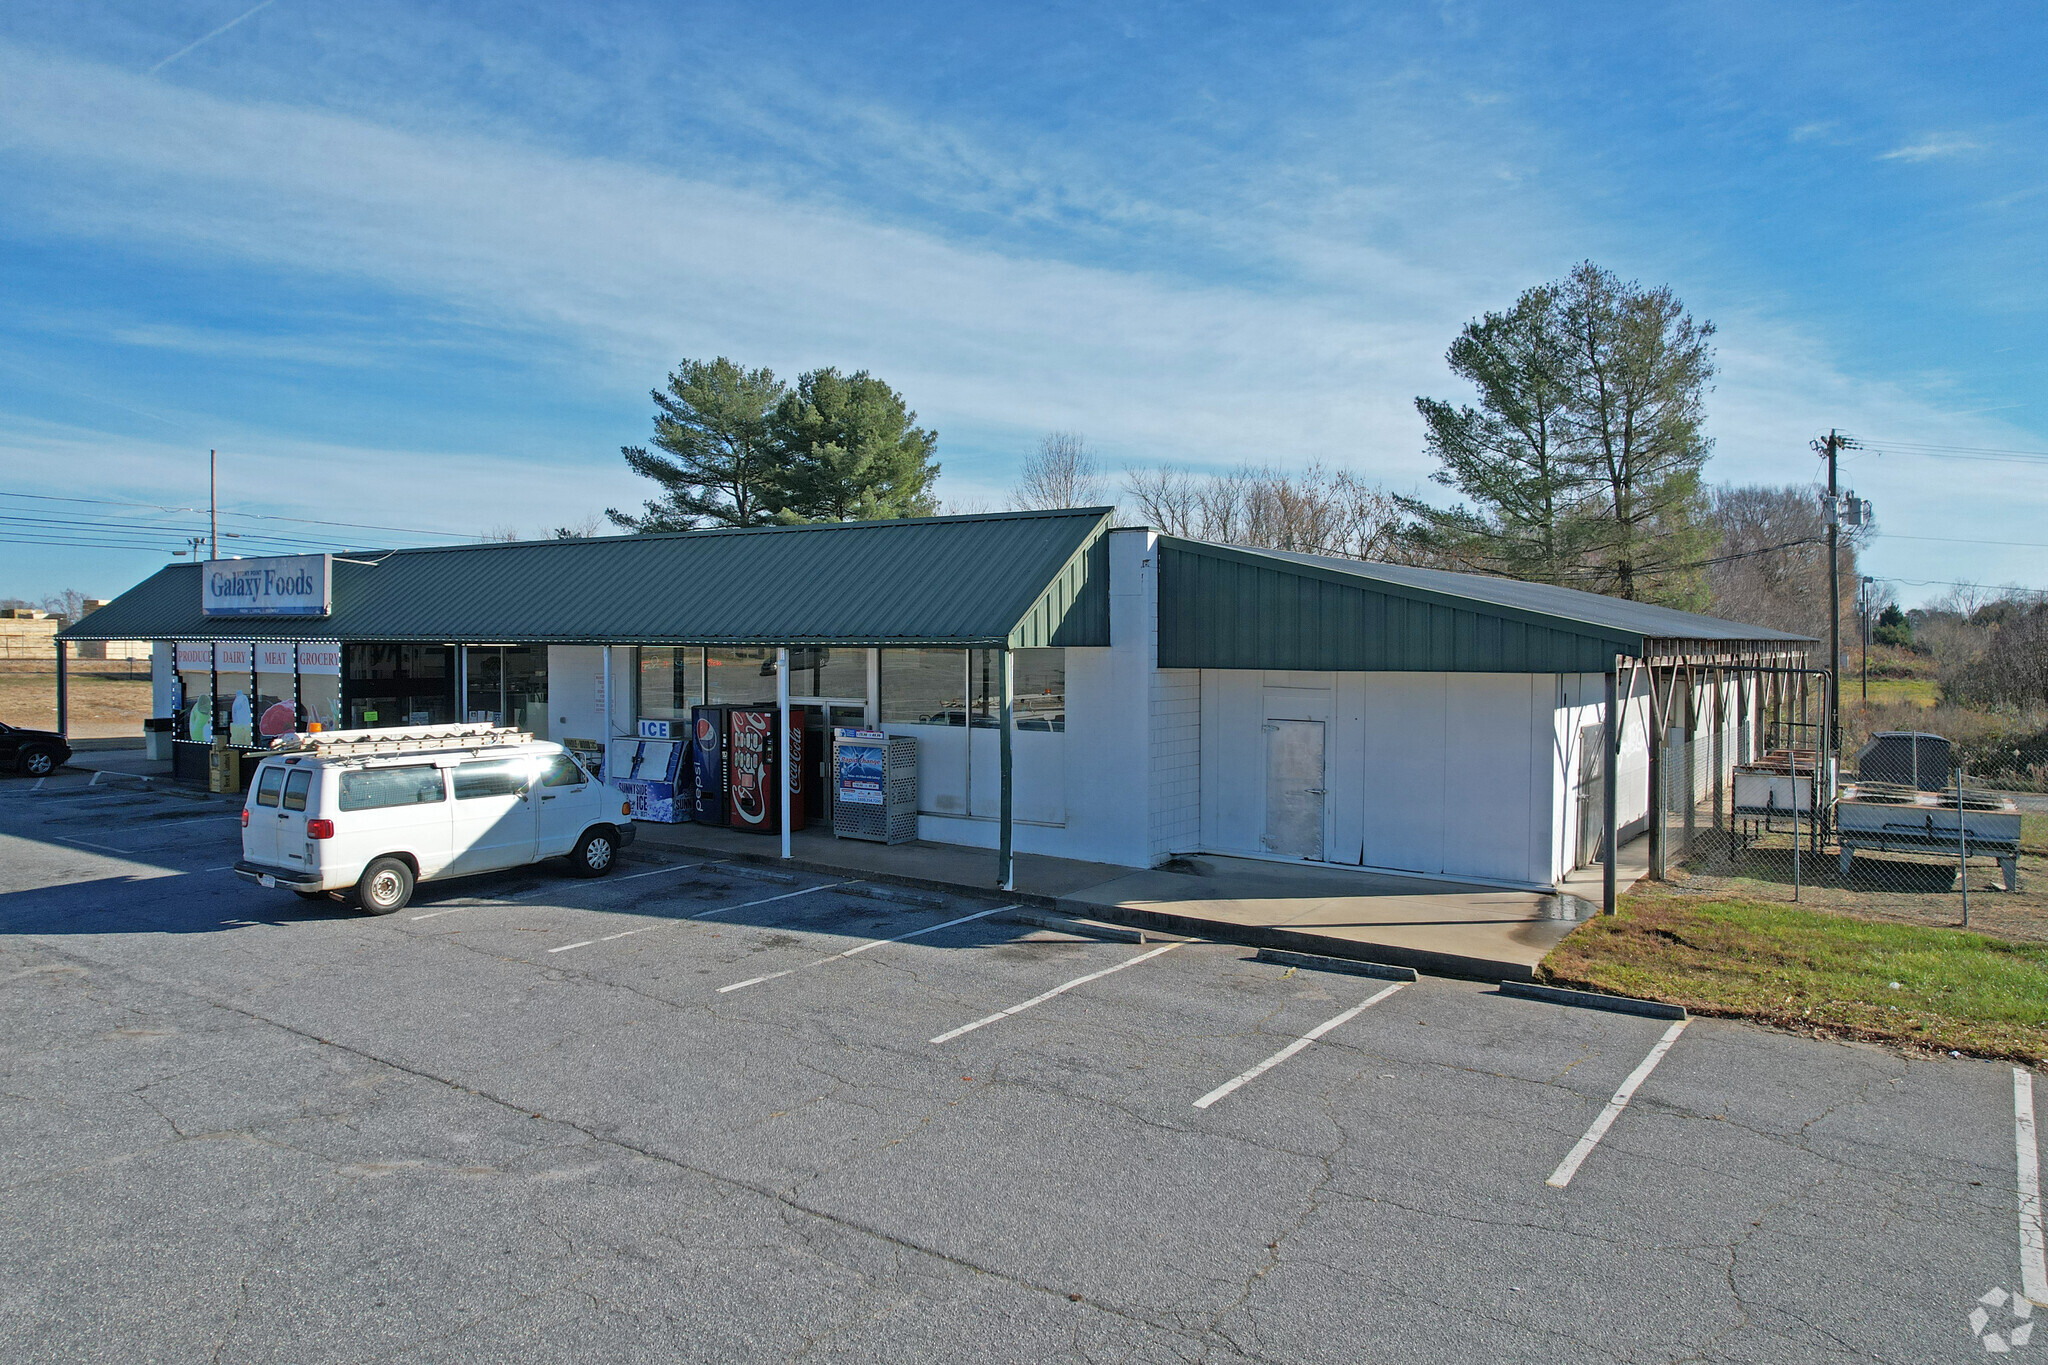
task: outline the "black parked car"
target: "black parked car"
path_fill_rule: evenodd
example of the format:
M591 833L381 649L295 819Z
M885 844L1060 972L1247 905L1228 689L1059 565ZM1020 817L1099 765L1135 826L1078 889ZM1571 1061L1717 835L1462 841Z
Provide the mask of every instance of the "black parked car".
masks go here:
M72 753L70 746L56 733L22 728L0 723L0 768L10 769L23 775L41 777L51 773L68 760Z

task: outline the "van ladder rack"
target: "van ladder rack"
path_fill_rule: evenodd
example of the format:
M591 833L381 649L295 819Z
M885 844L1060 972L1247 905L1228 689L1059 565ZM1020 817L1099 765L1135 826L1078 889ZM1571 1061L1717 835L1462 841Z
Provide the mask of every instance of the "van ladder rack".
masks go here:
M533 734L515 728L473 723L303 733L279 737L271 746L272 753L297 753L317 756L350 757L496 747L533 742Z

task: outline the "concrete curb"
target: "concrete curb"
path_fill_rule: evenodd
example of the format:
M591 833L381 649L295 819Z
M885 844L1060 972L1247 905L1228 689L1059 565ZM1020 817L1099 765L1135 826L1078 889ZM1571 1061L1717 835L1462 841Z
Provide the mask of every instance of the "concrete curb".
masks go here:
M649 837L649 827L642 825L639 838L643 845L726 863L790 870L840 878L855 877L865 884L891 886L989 900L1020 902L1050 910L1057 907L1056 897L1020 891L1005 891L988 884L967 884L854 867L818 859L795 857L784 860L776 853L741 852L662 836ZM656 826L662 830L687 826Z
M1483 981L1499 981L1516 973L1533 980L1534 967L1508 961L1382 944L1366 943L1287 928L1239 924L1134 907L1098 905L1067 899L1057 905L1065 913L1084 913L1105 920L1216 942L1228 942L1352 961L1371 962L1410 969L1423 974Z
M1543 1001L1556 1004L1630 1014L1650 1018L1682 1021L1690 1017L1683 1007L1664 1003L1542 985L1504 980L1498 985L1501 995Z
M1419 975L1413 968L1271 948L1259 948L1254 959L1296 967L1408 982L1416 981Z
M1189 941L1177 935L1164 935L1142 929L1032 910L1015 910L999 916L998 921L1113 942L1142 943L1164 941Z
M892 887L871 885L864 882L840 888L843 893L889 902L907 904L923 908L944 909L947 902L940 896L922 892Z

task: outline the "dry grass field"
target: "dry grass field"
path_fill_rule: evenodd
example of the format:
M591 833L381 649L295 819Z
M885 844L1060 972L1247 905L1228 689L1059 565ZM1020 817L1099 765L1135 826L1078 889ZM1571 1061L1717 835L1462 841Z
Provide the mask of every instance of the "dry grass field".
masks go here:
M143 720L151 713L151 685L146 668L134 676L82 673L75 664L69 676L70 733L75 738L141 737ZM54 729L57 723L55 673L47 666L37 669L0 665L0 721L31 728Z

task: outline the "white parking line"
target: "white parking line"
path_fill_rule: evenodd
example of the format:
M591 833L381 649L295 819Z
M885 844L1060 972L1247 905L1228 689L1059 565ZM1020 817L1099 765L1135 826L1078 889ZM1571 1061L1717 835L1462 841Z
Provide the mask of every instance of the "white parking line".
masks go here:
M128 855L138 852L138 850L123 849L76 838L70 836L52 835L51 837L59 841L68 842L117 854Z
M1403 982L1387 986L1358 1004L1331 1018L1294 1041L1272 1056L1194 1101L1194 1108L1205 1109L1259 1076L1303 1050L1328 1033L1399 990L1407 983Z
M929 1041L934 1044L941 1044L963 1035L1020 1013L1079 986L1136 965L1183 945L1177 942L1151 950L1107 968L1076 978L1024 1002L941 1034Z
M1690 1021L1679 1021L1671 1026L1644 1059L1626 1079L1583 1137L1546 1181L1549 1186L1563 1188L1567 1186L1584 1160L1597 1145L1640 1086L1662 1059Z
M670 865L636 873L611 877L589 883L593 888L641 878L697 868L719 865L730 860L708 860L700 863ZM566 888L549 885L518 893L506 900L519 900Z
M413 922L480 908L493 908L550 892L573 889L573 884L567 886L550 884L498 899L488 899L413 916ZM642 872L607 878L592 885L604 885L672 872L717 865L726 860L708 860L701 863L670 865Z
M730 906L715 907L683 918L693 920L788 899L851 884L857 879L816 886ZM678 921L671 920L635 929L547 949L550 954L557 953L668 927Z
M1020 907L1013 904L960 917L890 938L868 941L839 953L804 964L798 967L755 977L718 988L717 993L727 993L790 975L796 971L847 958L886 944L913 939L964 923L980 919Z
M2048 1307L2048 1250L2044 1250L2044 1233L2040 1181L2040 1165L2031 1071L2015 1067L2014 1080L2017 1186L2020 1223L2022 1295L2040 1306Z

